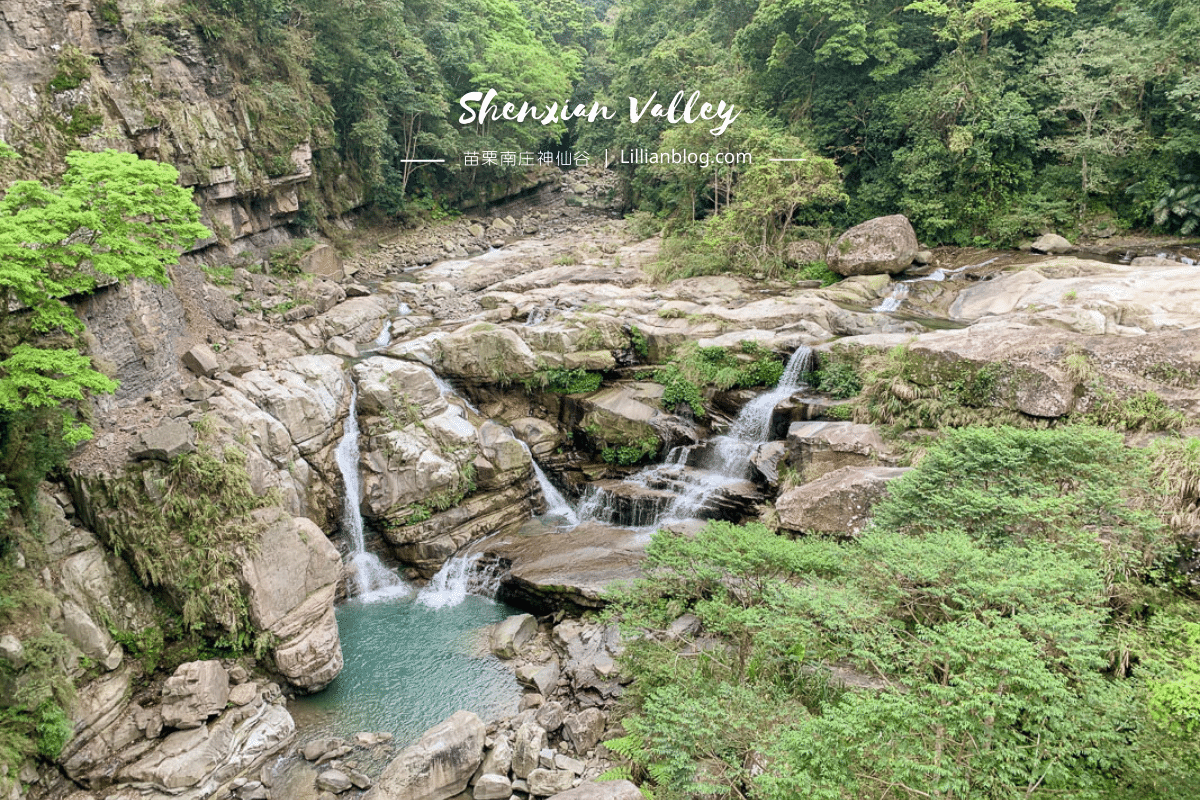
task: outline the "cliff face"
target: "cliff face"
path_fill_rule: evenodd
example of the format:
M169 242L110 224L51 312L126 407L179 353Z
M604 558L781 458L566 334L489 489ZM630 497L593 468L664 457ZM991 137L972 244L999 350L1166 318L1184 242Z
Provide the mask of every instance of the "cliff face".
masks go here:
M313 191L313 130L305 114L293 114L250 77L248 67L239 75L218 32L194 23L175 0L0 0L0 136L25 157L0 167L0 178L8 179L52 171L67 150L116 148L176 165L184 185L192 186L216 239L198 243L199 249L217 240L235 244L295 220L303 191ZM343 189L332 211L343 212L357 205L361 194L346 176L333 175L329 183ZM305 106L320 105L320 91L304 81L293 81L284 94Z

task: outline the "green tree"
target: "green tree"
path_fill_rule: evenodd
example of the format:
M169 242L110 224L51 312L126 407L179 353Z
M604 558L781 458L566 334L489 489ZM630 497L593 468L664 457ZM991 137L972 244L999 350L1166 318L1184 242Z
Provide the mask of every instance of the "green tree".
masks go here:
M1042 112L1046 117L1067 123L1068 131L1044 140L1041 145L1044 149L1061 154L1067 161L1079 163L1081 202L1085 203L1089 194L1105 188L1108 183L1106 162L1131 152L1144 132L1139 110L1146 82L1151 78L1159 60L1159 46L1110 27L1098 27L1077 31L1055 43L1040 66L1039 75L1053 94L1053 103Z
M16 480L14 473L30 468L32 441L46 435L47 427L69 447L90 438L91 430L74 412L89 394L113 392L118 384L95 369L73 341L84 327L67 299L94 290L98 280L140 278L162 284L168 281L167 267L176 262L180 253L210 233L199 222L199 212L188 190L177 186L178 174L173 167L111 150L98 153L75 152L67 156L68 167L57 188L26 180L13 183L0 201L0 441L5 446L0 466L4 468L10 490ZM22 493L30 491L27 480Z

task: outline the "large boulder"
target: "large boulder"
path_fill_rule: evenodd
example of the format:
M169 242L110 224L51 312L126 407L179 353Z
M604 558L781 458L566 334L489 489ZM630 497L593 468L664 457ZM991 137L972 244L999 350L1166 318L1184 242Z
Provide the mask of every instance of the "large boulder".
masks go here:
M875 467L844 467L827 474L818 480L785 491L776 501L780 527L788 530L812 533L825 533L844 536L858 533L870 520L874 505L885 495L887 484L908 470L901 468Z
M188 662L180 665L165 683L162 690L163 700L162 711L164 724L169 727L184 729L199 727L207 718L222 711L227 704L230 690L228 672L215 660Z
M527 779L530 794L536 797L546 797L560 793L571 788L574 782L575 774L568 770L538 768L530 772Z
M443 412L447 404L432 372L426 367L411 362L378 356L363 360L354 366L353 372L358 389L358 410L361 415L389 416L396 419L424 419Z
M510 659L515 657L529 640L537 631L537 623L536 618L529 614L512 615L495 626L491 634L491 648L493 653L502 659Z
M494 554L511 564L504 587L525 606L542 611L597 608L605 606L605 592L614 582L631 581L641 577L647 541L644 535L632 530L585 522L574 529L570 535L561 535L556 530L540 528L535 522L518 532L493 538L487 543L486 552Z
M274 369L248 371L237 384L237 388L257 406L282 424L295 445L304 456L313 455L333 442L337 436L339 416L349 395L341 359L331 355L309 355L287 360Z
M534 353L521 337L511 329L484 322L466 325L440 339L440 374L481 383L507 383L534 375L538 367Z
M889 451L880 434L871 426L846 422L793 422L789 427L786 443L789 463L809 481L815 480L830 472L848 466L871 466Z
M148 459L169 462L179 456L196 451L196 434L191 425L184 421L166 421L140 432L130 452L131 459Z
M552 454L557 447L561 437L558 429L554 424L535 417L523 417L513 421L511 426L515 435L529 446L532 453L535 457L542 457Z
M233 776L258 766L290 740L295 730L295 723L282 704L260 703L256 706L242 707L228 711L210 725L172 733L146 751L136 747L130 749L141 756L115 774L119 783L129 783L158 790L152 796L171 796L190 789L185 796L191 798L211 797ZM107 785L102 779L97 787Z
M274 651L276 666L294 686L306 691L316 691L327 685L341 670L343 662L337 626L333 611L336 589L341 573L341 562L338 552L316 525L308 519L292 517L274 510L256 511L257 517L264 525L256 554L244 563L241 577L248 602L251 621L262 630L273 634L277 642Z
M540 752L547 747L547 734L545 730L534 722L526 722L517 729L512 748L512 756L511 767L514 775L518 778L524 779L534 770L538 767Z
M1046 254L1060 254L1067 253L1075 249L1068 240L1060 235L1051 233L1045 233L1034 242L1029 248L1034 252Z
M402 750L384 770L375 786L364 795L365 800L446 800L465 791L471 778L484 758L485 725L475 713L459 711L424 734L417 743Z
M919 249L915 233L909 221L905 216L897 214L873 219L860 224L843 233L830 250L829 265L837 273L844 276L881 274L894 274L902 271L911 265Z

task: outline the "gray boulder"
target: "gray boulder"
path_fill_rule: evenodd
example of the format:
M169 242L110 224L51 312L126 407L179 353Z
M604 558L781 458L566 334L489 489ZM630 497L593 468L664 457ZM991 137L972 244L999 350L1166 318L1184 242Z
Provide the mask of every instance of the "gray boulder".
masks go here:
M1046 233L1037 239L1029 248L1035 252L1046 254L1061 254L1070 252L1075 249L1067 239L1059 235L1051 233Z
M447 800L465 791L471 778L482 761L484 755L485 725L475 713L459 711L424 734L417 743L405 749L386 767L375 786L364 795L365 800Z
M603 712L595 708L588 708L577 713L568 715L565 720L563 731L564 738L574 746L576 753L583 755L595 747L602 737L605 729L606 719Z
M491 636L491 644L492 652L499 657L505 659L512 659L537 632L537 619L528 613L509 617L494 627Z
M512 795L512 784L508 777L490 773L484 773L474 785L473 794L474 800L508 800Z
M519 778L527 778L530 772L537 768L540 751L547 747L547 735L545 730L534 722L526 722L517 730L514 740L512 754L512 773Z
M185 353L182 359L186 367L198 376L211 378L221 367L214 351L205 343L194 347Z
M910 266L919 250L917 239L909 220L904 215L894 215L869 220L846 231L831 248L829 255L829 265L834 271L843 276L889 274L901 272Z
M846 466L868 466L889 452L880 434L870 425L842 422L815 422L793 422L789 427L786 443L789 463L810 481Z
M165 683L162 691L163 701L162 709L164 724L170 727L185 729L198 727L209 717L222 711L228 702L230 690L228 672L215 660L187 662L179 666L171 677Z
M874 505L885 496L887 484L907 471L907 469L882 467L845 467L829 473L817 480L785 491L776 501L780 526L788 530L839 535L857 534L870 521Z
M252 621L258 627L275 635L278 642L273 653L277 667L292 684L305 691L316 691L328 684L341 670L343 662L336 621L333 610L337 584L341 574L341 560L336 549L312 521L266 509L255 514L264 524L257 553L244 563L241 577Z
M527 778L530 794L536 797L546 797L557 794L572 788L575 778L575 774L567 770L539 769L532 770Z
M318 789L331 792L335 794L340 794L352 788L353 784L348 775L341 771L336 769L331 769L321 772L316 779L316 785Z
M168 421L140 433L130 452L131 458L136 459L156 460L168 462L177 457L195 450L195 431L189 423L181 421Z

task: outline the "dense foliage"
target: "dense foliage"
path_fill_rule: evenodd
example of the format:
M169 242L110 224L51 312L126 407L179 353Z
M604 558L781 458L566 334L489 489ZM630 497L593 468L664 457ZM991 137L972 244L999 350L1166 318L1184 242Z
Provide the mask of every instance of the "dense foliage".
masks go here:
M772 352L756 342L747 340L742 342L737 350L717 346L701 347L693 342L682 344L670 359L650 376L665 387L662 402L666 408L688 408L696 416L704 416L704 390L709 387L722 390L776 385L785 367Z
M1197 795L1196 694L1195 603L1171 590L1172 534L1150 511L1166 491L1144 452L1125 448L1118 436L1100 429L1072 427L1049 431L974 428L950 432L913 471L893 483L871 529L850 542L813 537L789 540L760 525L710 524L695 537L659 532L650 546L647 577L617 596L614 613L633 635L623 662L633 677L623 737L608 746L625 755L659 800L699 796L718 798L1165 798Z
M346 210L361 198L349 186L365 188L367 200L388 212L442 212L520 178L528 164L465 164L467 153L590 152L593 164L606 149L627 178L630 204L654 212L656 225L682 237L677 256L688 274L734 269L779 272L786 241L881 214L905 213L926 243L1005 244L1052 227L1067 233L1137 226L1190 234L1200 223L1200 112L1200 72L1189 45L1200 30L1199 0L918 0L905 4L819 0L677 0L667 3L644 0L467 0L455 2L357 0L334 6L309 0L199 0L144 30L130 30L132 50L159 53L177 46L162 31L168 21L192 25L226 57L241 83L237 98L252 124L261 169L269 177L289 171L288 149L306 140L314 143L321 191L306 190L302 221ZM612 119L459 124L461 96L491 88L514 106L601 102L615 112ZM740 116L717 138L703 124L677 125L655 116L629 120L629 99L667 101L679 91L736 106ZM621 164L616 154L633 150L752 153L751 162L696 164Z
M77 416L78 404L91 394L114 392L117 383L94 368L75 340L85 327L66 299L93 290L100 279L117 280L134 277L165 284L168 266L176 262L181 251L209 233L202 225L190 191L177 186L178 173L172 167L122 152L71 153L59 186L49 187L34 181L18 181L9 186L0 202L0 470L0 512L17 502L28 507L38 482L70 447L91 437L90 428Z
M679 87L732 101L756 114L739 120L718 144L723 148L759 130L793 138L792 155L816 154L836 160L844 175L848 202L839 208L831 195L818 204L843 225L881 214L905 212L928 243L1005 243L1052 226L1068 229L1160 225L1169 230L1195 231L1195 177L1200 151L1200 84L1191 42L1200 27L1197 2L1082 0L922 0L900 5L871 0L853 5L822 0L754 0L739 2L622 0L614 34L612 79L607 90L613 101L654 88L669 93ZM715 170L689 186L684 177L637 168L628 173L636 192L677 224L725 204L726 177ZM662 148L677 134L644 123L598 132L616 146ZM800 221L820 222L820 213Z

